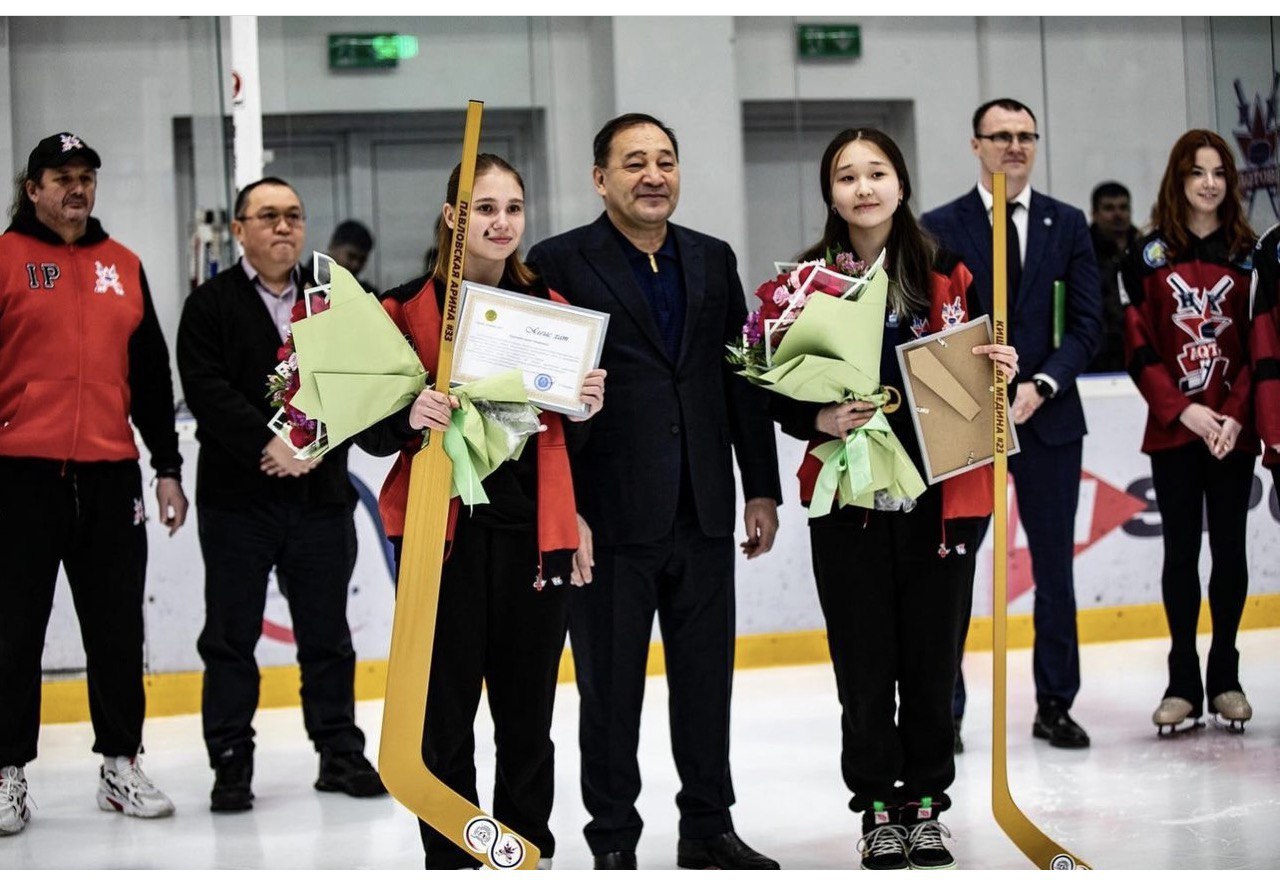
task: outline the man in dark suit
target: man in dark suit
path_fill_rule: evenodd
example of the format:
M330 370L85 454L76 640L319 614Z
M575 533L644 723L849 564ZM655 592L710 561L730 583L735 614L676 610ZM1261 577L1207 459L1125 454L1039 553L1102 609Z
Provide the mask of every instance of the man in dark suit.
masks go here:
M596 417L573 468L580 512L594 534L594 583L570 593L570 634L581 701L580 722L583 797L592 819L584 830L598 869L634 868L642 822L634 805L641 787L637 750L647 656L655 611L661 628L667 668L673 753L681 781L678 863L681 867L774 869L778 864L746 846L735 834L729 809L734 800L729 767L729 710L734 654L734 485L731 456L736 453L744 490L747 558L759 557L773 546L780 495L774 434L759 393L732 372L724 359L726 343L739 335L747 311L733 252L726 242L668 223L679 198L678 146L673 132L649 115L627 114L608 122L595 138L593 181L606 209L594 223L542 242L529 253L529 261L553 288L578 305L607 312L611 317L601 363L609 371L611 407Z
M305 214L299 197L282 179L267 178L246 186L237 197L232 231L245 251L242 260L196 289L185 302L178 333L177 358L187 404L196 420L199 445L196 500L199 536L205 568L205 624L197 644L205 666L202 708L204 738L216 779L211 794L211 810L227 812L252 809L253 717L258 703L259 675L253 652L261 632L268 575L274 566L289 606L301 670L301 696L305 727L321 758L316 789L369 797L386 793L376 772L363 754L364 737L354 722L354 652L346 616L348 585L355 561L354 490L347 475L345 446L312 461L295 459L293 449L267 427L273 411L266 396L266 379L279 361L277 353L289 332L292 308L311 280L297 262L305 239Z
M1075 522L1086 424L1075 380L1096 352L1101 334L1101 308L1097 268L1084 215L1079 209L1032 190L1029 183L1039 137L1034 114L1014 99L998 99L981 105L974 114L971 147L981 166L978 187L954 201L923 215L922 223L945 247L963 256L973 275L980 312L992 312L992 174L1006 173L1008 230L1008 270L1011 341L1018 351L1021 371L1014 381L1012 411L1022 451L1010 460L1021 521L1029 542L1035 586L1033 662L1038 704L1032 734L1057 747L1087 747L1089 736L1069 715L1080 684L1073 568ZM1062 282L1062 332L1055 343L1055 282ZM963 680L958 681L957 727L963 711Z

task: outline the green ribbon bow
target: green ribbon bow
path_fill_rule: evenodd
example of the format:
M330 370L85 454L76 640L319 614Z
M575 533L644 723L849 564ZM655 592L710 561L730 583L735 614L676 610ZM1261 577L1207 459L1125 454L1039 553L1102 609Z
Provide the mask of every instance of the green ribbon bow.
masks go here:
M453 387L449 393L459 399L460 406L452 411L449 425L444 434L443 448L452 461L452 496L457 496L468 506L490 503L481 482L506 460L519 459L527 438L539 430L538 410L529 404L521 371L513 370Z
M868 509L874 508L876 492L884 490L896 499L918 499L927 487L901 443L893 432L882 408L889 398L883 390L871 396L854 395L853 399L876 404L877 409L868 422L848 434L843 440L826 442L815 447L810 453L822 462L808 511L810 518L828 515L837 501L841 507L853 505Z

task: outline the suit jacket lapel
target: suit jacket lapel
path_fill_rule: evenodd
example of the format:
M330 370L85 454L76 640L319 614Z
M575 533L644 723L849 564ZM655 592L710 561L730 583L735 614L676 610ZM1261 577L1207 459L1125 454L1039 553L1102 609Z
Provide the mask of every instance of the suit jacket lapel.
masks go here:
M964 218L960 227L971 241L970 249L963 252L967 263L972 260L970 271L978 279L984 279L988 282L993 282L992 257L993 243L991 222L980 195L975 187L966 197L960 207ZM991 293L982 294L989 305L991 299Z
M702 243L692 237L683 227L671 226L675 235L684 277L686 297L684 323L677 364L678 368L688 354L696 325L705 297L706 278L705 255Z
M612 225L603 213L593 225L590 240L581 248L584 258L614 297L626 310L649 339L657 352L669 361L651 307L636 281L633 272L612 231Z
M1034 290L1028 290L1045 254L1052 226L1057 221L1053 205L1033 189L1028 216L1026 253L1021 280L1022 284L1020 290L1027 292L1038 292L1044 288L1036 286Z

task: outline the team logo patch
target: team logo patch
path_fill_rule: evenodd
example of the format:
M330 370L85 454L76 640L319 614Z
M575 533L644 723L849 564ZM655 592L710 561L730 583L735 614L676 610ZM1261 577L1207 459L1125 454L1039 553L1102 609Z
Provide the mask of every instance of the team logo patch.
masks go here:
M960 296L956 296L951 302L943 304L941 313L943 329L945 330L956 326L963 322L965 313L962 304Z
M1178 382L1184 395L1202 391L1209 385L1216 369L1225 375L1229 366L1229 359L1222 355L1218 342L1221 332L1234 322L1223 313L1223 303L1235 284L1231 276L1223 275L1211 288L1192 288L1176 272L1167 278L1175 308L1171 319L1189 338L1178 355L1177 362L1182 375Z
M95 260L95 269L96 277L94 293L103 293L112 291L119 296L124 296L125 292L120 280L119 274L115 265L106 266Z
M526 855L524 844L517 836L501 832L496 821L486 816L477 816L468 821L464 829L464 841L467 847L477 854L486 855L490 863L497 869L510 869L520 866Z
M61 149L63 153L76 149L83 149L84 145L80 138L71 133L63 133L59 135L61 143Z
M924 335L928 332L928 319L923 317L914 316L910 325L914 337L918 338Z
M1143 250L1143 261L1151 268L1158 268L1167 264L1167 248L1163 241L1157 239L1147 244Z
M134 497L133 502L132 525L137 526L145 522L146 518L144 501L138 497Z
M535 377L533 382L536 389L542 392L548 391L552 387L554 380L550 375L543 373Z

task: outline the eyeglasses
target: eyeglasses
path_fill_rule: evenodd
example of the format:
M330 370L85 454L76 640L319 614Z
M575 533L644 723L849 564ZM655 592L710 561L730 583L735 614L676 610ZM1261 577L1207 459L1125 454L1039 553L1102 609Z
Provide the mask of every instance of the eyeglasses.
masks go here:
M241 221L247 221L251 219L268 228L275 228L282 219L288 223L291 228L304 224L306 217L302 211L294 210L283 213L273 210L264 210L253 216L241 216L235 217Z
M1005 131L1001 131L991 134L978 134L977 138L991 141L996 147L1007 148L1016 140L1019 147L1026 148L1032 147L1040 137L1040 133L1030 132L1021 132L1016 134Z

